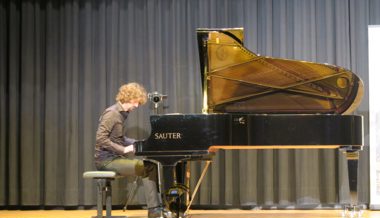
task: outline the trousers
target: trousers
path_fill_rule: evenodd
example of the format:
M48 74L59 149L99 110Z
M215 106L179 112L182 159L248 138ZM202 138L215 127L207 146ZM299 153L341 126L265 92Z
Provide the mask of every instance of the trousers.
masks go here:
M104 164L99 164L101 165L96 167L100 170L108 170L113 171L123 176L141 176L144 188L145 197L148 208L154 208L160 206L162 201L158 192L158 186L157 188L158 178L157 165L149 161L144 161L140 159L129 158L125 157L118 157Z

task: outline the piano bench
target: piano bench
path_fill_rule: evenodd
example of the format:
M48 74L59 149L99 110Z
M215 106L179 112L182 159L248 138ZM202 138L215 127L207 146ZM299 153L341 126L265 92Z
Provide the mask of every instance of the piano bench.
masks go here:
M127 216L113 216L111 215L112 207L112 190L111 181L119 177L116 172L110 171L87 171L83 173L83 178L88 179L93 179L96 181L97 185L97 216L93 217L99 218L103 218L103 199L105 195L106 214L105 218L127 218Z

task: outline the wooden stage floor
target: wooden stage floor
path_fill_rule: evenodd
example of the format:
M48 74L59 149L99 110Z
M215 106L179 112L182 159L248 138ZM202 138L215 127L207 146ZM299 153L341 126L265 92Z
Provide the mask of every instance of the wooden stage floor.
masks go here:
M327 218L342 218L342 210L238 210L232 209L234 210L190 210L188 218ZM96 210L0 210L0 218L89 218L92 216L96 215ZM146 218L147 214L146 210L128 210L124 212L121 210L114 210L111 215L118 216L126 216L129 218ZM364 210L360 217L365 218L380 218L380 211L374 211Z

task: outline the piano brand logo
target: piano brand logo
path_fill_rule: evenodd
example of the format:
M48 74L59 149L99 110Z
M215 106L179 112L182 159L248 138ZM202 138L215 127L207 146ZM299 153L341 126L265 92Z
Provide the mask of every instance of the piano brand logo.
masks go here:
M246 123L246 118L244 117L237 117L233 119L235 123L242 125L245 125Z
M165 132L163 133L156 133L155 132L154 137L156 140L173 139L182 139L182 134L177 132Z

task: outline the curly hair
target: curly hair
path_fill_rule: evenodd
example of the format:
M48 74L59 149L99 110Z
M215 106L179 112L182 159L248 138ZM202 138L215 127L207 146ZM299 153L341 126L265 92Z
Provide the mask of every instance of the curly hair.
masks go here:
M120 101L122 103L127 103L131 101L132 100L136 100L138 101L140 105L145 104L147 100L147 93L144 87L141 85L137 83L132 82L132 83L125 84L120 87L118 92L115 98L117 102L118 101Z

